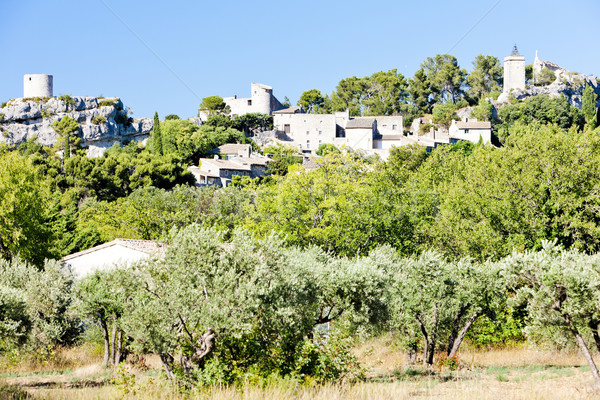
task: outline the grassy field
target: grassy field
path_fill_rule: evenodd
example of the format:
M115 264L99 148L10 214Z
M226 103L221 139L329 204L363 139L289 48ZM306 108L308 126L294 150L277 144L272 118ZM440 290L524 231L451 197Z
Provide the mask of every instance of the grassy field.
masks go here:
M147 368L121 367L118 371L100 368L101 353L96 349L87 347L58 351L50 362L38 363L25 361L20 363L5 359L0 360L0 399L38 398L43 399L115 399L130 398L183 399L240 399L251 400L288 399L406 399L410 398L461 399L592 399L600 396L593 391L591 374L582 357L575 353L520 348L480 351L465 349L460 356L461 368L455 372L444 369L425 370L414 366L404 366L405 354L394 347L390 340L383 338L358 346L355 351L369 371L366 382L307 387L299 385L294 380L279 380L265 387L248 386L238 387L216 387L199 390L187 396L182 395L168 385L164 379L157 359L148 357Z

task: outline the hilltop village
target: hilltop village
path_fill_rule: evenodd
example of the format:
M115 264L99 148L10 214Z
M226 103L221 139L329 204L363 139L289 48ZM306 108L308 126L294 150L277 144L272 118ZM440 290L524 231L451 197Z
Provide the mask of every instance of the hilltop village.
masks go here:
M318 149L323 145L329 145L387 159L391 148L409 145L422 145L429 151L440 145L454 144L461 141L494 145L491 122L498 114L498 109L515 101L542 94L557 98L565 96L572 105L582 108L582 90L587 85L600 92L596 78L572 73L554 63L538 59L537 51L527 79L525 57L519 54L515 46L514 51L504 58L502 91L499 96L485 99L491 111L482 121L473 115L474 105L458 109L447 124L436 123L431 115L416 116L407 127L404 114L358 116L352 115L349 109L325 113L283 104L273 93L273 87L253 82L250 87L250 97L239 98L235 96L221 98L224 108L217 113L234 118L246 115L266 115L273 119L271 125L245 132L247 136L262 148L275 145L290 146L307 161L316 156ZM53 75L36 74L24 76L24 97L5 102L0 109L0 143L17 144L33 138L42 145L55 145L58 136L52 125L67 115L79 124L78 133L80 144L92 158L100 156L115 143L123 144L133 141L144 144L152 134L154 121L150 118L130 118L127 109L119 98L62 96L53 98ZM210 153L214 157L200 159L197 166L189 167L198 185L227 185L235 175L254 178L265 175L270 158L260 154L250 145L238 143L217 147ZM188 119L200 127L211 118L211 111L200 110L198 117ZM541 85L535 83L536 76L549 80Z

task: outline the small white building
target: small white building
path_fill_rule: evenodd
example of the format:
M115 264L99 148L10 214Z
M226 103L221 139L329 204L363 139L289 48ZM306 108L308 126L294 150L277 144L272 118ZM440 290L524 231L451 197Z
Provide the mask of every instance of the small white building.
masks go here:
M128 266L138 261L152 257L163 257L166 250L166 245L155 241L127 239L115 239L113 241L63 257L61 261L70 268L76 278L80 279L92 273L97 270L105 270L121 266Z
M487 121L478 121L474 118L464 118L460 121L453 120L448 132L451 139L465 140L477 144L480 140L484 143L491 143L491 123Z

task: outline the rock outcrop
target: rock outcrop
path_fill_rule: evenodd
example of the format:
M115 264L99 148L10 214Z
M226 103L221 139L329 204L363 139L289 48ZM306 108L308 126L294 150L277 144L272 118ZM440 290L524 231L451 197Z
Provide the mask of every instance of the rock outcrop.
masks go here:
M18 144L34 137L41 145L55 145L58 136L51 125L55 121L59 120L68 115L80 125L78 135L82 138L81 145L87 148L88 156L93 157L102 155L106 149L112 146L115 142L122 143L130 141L142 141L148 138L153 126L153 119L147 118L131 119L119 98L73 97L65 96L60 97L25 99L12 99L0 108L0 143Z
M572 106L582 108L582 93L584 88L588 85L592 87L600 100L600 86L596 77L571 72L560 66L551 62L539 59L536 52L536 57L533 66L533 70L534 76L539 76L542 70L547 69L554 73L555 79L552 83L542 86L529 85L523 90L513 90L509 93L503 93L498 99L498 103L493 104L499 106L509 101L510 95L519 100L534 96L544 94L557 98L565 96Z

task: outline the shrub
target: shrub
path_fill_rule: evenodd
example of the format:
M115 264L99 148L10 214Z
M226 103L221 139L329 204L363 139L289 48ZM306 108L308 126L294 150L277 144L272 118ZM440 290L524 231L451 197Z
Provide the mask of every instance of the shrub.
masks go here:
M170 114L165 117L165 121L168 120L178 120L181 118L177 115L173 114Z
M534 78L536 78L535 86L543 86L548 85L552 83L556 80L556 77L554 72L547 68L543 68L538 75Z
M0 122L3 121L5 114L1 113L0 114Z
M96 125L100 125L106 123L107 121L106 117L102 115L98 115L92 119L92 124Z
M66 94L63 95L58 98L66 104L66 110L69 110L69 108L74 106L75 105L75 101L74 100L70 95Z
M7 100L7 102L3 102L0 106L0 108L5 108L7 106L8 102Z
M102 100L102 101L98 103L98 107L106 107L104 106L110 107L114 107L116 104L114 100Z

